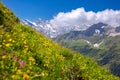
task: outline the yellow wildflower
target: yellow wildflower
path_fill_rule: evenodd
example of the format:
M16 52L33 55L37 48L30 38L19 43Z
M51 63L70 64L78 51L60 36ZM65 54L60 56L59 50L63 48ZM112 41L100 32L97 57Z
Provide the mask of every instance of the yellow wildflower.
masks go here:
M23 76L24 79L29 79L29 75L25 73Z
M36 64L34 61L33 64Z
M32 69L31 65L29 68Z
M12 75L13 80L15 77L15 75Z
M4 39L3 42L6 42Z
M7 35L8 39L10 36L11 35Z
M15 31L13 34L14 35L16 35Z
M26 40L24 40L23 43L26 44L27 44Z
M29 61L34 61L34 59L35 58L31 57L30 56Z
M80 77L80 75L77 75L77 77Z
M21 74L22 73L20 69L18 69L17 72L17 74Z
M12 41L11 37L8 41Z
M1 45L0 45L1 48L3 46Z
M43 73L42 71L41 76L45 76L44 71Z
M15 40L12 40L13 43L15 43Z
M61 57L61 60L64 61L65 57Z
M25 71L28 73L30 73L30 70Z
M48 64L44 64L44 66L48 67Z
M48 76L48 73L46 71L45 76Z
M1 33L4 34L4 32Z
M28 48L28 46L26 45L23 47Z
M9 43L8 43L4 46L8 47L13 45Z
M29 48L28 47L23 50L29 51L28 50Z
M5 59L6 58L5 54L3 57L2 55L2 59Z

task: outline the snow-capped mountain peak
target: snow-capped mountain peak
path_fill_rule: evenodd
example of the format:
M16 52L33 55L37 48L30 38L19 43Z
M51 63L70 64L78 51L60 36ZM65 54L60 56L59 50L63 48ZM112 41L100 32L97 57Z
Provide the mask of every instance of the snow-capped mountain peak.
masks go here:
M80 31L85 32L83 33L89 36L95 34L100 34L106 32L107 32L108 35L112 33L117 34L114 32L120 32L120 27L117 27L115 31L115 27L112 27L107 24L105 24L101 22L100 22L96 24L95 24L91 25L93 24L89 25L84 25L84 28L80 28L82 27L77 25L71 26L60 26L62 27L55 26L51 23L48 21L43 21L43 20L39 18L36 22L33 22L27 19L21 21L22 23L31 27L37 30L45 35L50 38L53 38L57 36L62 34L69 33L71 31Z
M33 22L27 19L25 19L21 21L22 23L31 27L37 30L42 33L48 37L50 37L51 38L56 36L55 32L56 34L56 29L48 22L41 21L43 20L39 18L36 22Z

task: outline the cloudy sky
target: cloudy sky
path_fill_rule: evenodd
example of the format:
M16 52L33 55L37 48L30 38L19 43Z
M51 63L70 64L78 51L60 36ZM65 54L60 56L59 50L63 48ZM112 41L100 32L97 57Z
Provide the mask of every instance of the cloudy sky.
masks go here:
M95 24L101 22L108 24L114 27L116 27L120 25L120 10L116 10L108 9L101 11L97 12L89 11L85 11L85 9L83 8L78 8L69 12L63 13L65 12L61 12L56 15L58 16L54 16L54 18L49 21L55 26L64 27L77 25L75 26L81 26L81 28L83 28L89 25Z
M88 25L99 22L104 22L109 24L113 26L115 26L120 25L120 0L15 0L3 0L3 3L13 11L20 19L28 19L32 21L34 21L38 18L42 18L44 20L49 20L52 25L57 26L71 26L78 25L76 26Z

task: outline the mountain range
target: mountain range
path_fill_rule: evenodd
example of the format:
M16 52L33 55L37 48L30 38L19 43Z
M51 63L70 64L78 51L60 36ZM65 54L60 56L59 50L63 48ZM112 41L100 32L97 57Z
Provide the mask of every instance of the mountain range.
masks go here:
M86 25L84 26L88 28L84 29L81 29L81 27L76 25L68 27L61 27L61 28L53 26L49 21L43 21L43 20L39 18L36 22L33 22L27 19L21 20L22 23L26 25L30 26L38 31L42 33L48 37L50 38L54 38L58 36L58 35L65 34L71 31L79 32L78 35L81 31L81 33L89 36L93 34L93 33L97 33L98 34L106 31L104 30L106 30L108 35L113 36L119 35L120 34L116 34L120 32L120 27L119 29L120 26L111 26L108 24L107 24L100 22L96 24L90 25Z
M50 38L53 38L59 35L70 32L71 31L75 31L73 30L77 31L84 30L82 29L78 26L76 25L67 27L61 26L63 27L56 27L53 25L48 21L43 21L43 20L39 18L36 22L33 22L27 19L21 20L21 22L25 25L27 25L35 29L45 35ZM87 25L86 26L87 28Z
M53 39L58 42L62 45L75 51L83 53L83 54L88 56L92 58L97 62L98 62L98 64L103 66L107 69L108 69L114 74L118 76L120 76L120 26L114 27L112 27L107 24L101 23L97 23L99 24L94 24L87 29L83 31L71 31L68 33L61 35L60 35Z

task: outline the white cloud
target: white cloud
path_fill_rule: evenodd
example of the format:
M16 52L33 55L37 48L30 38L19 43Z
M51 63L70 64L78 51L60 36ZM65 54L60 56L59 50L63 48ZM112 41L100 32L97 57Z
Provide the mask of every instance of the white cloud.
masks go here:
M116 26L120 25L120 10L117 10L107 9L103 11L98 12L96 13L92 11L88 11L88 12L84 10L86 9L82 8L79 8L74 10L73 10L70 12L65 13L63 12L58 13L55 17L54 15L54 18L50 20L50 22L54 27L58 27L59 29L62 28L69 27L69 28L76 25L79 26L80 26L81 30L82 29L86 28L85 25L89 25L94 24L100 22L106 23L112 26Z

